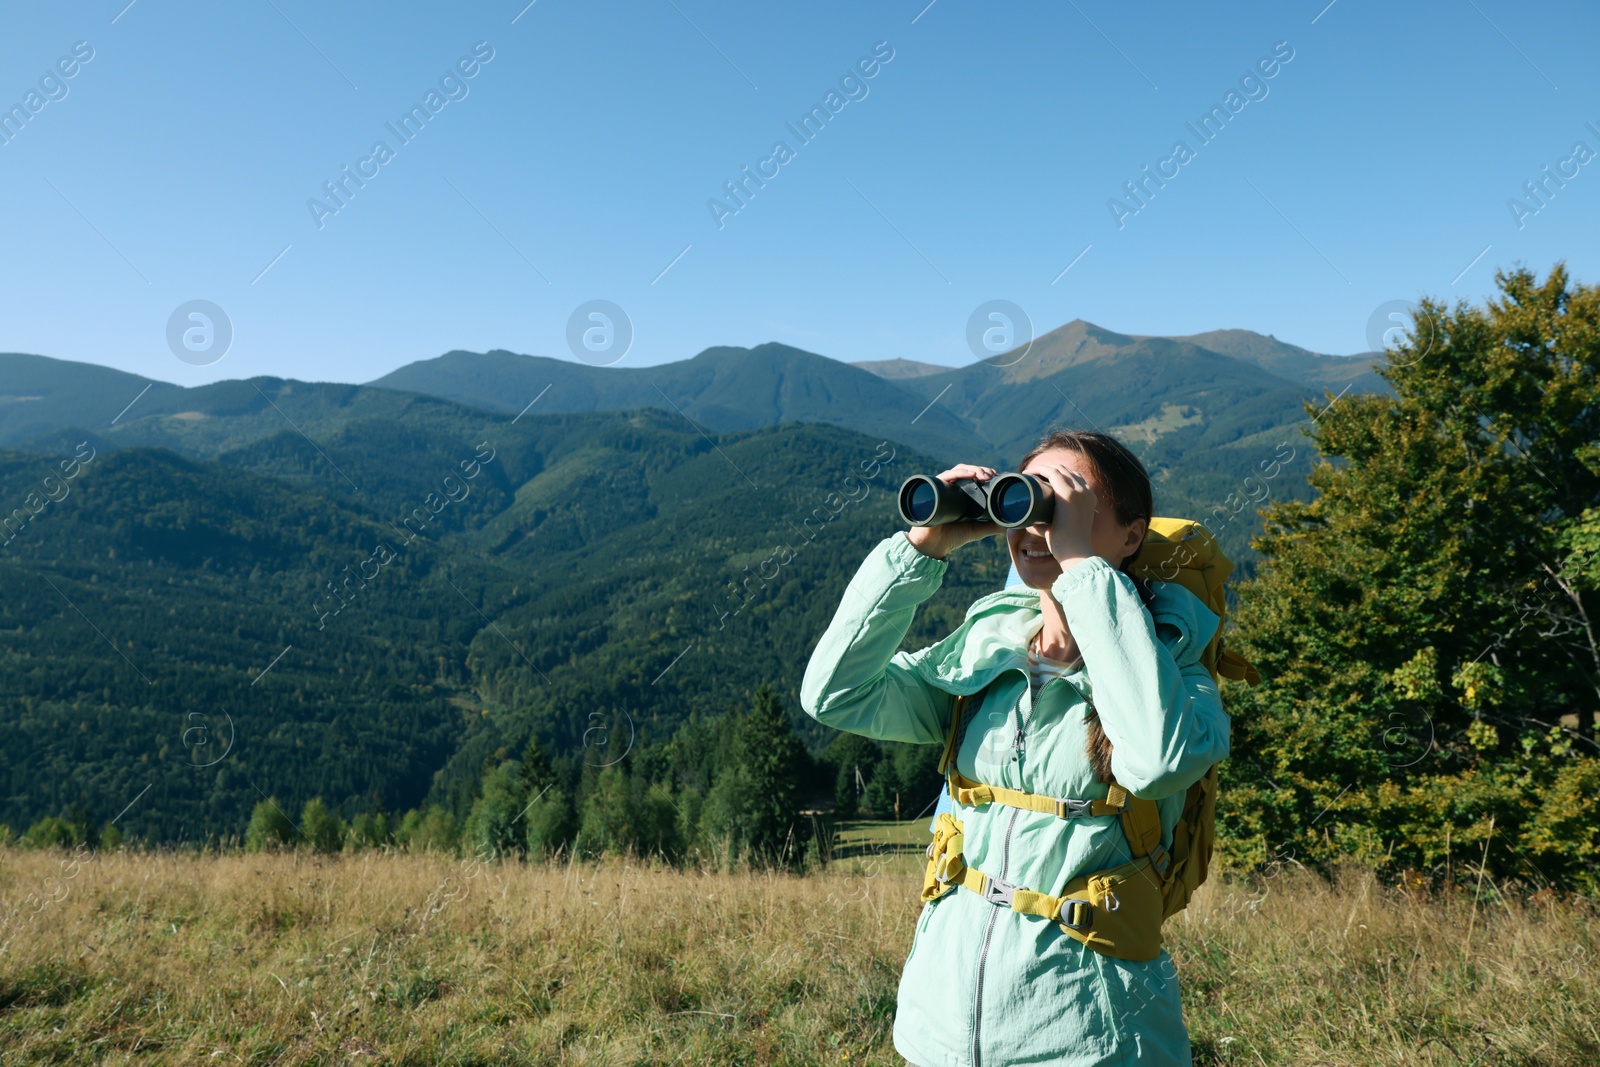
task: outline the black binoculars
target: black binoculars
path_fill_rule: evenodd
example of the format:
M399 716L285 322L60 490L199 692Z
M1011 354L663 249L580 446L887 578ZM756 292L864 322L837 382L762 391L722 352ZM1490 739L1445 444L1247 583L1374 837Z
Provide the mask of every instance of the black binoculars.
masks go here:
M983 482L973 478L960 478L950 484L930 475L912 475L903 482L898 492L898 504L901 515L911 526L927 526L966 521L990 521L1007 528L1026 526L1052 521L1054 497L1039 478L1026 473L1006 472Z

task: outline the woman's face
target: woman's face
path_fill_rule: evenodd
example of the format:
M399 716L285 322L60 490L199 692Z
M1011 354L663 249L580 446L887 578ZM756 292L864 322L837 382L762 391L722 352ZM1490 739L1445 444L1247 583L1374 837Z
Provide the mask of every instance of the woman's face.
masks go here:
M1065 449L1048 449L1030 461L1020 472L1043 478L1045 468L1061 465L1079 474L1095 493L1099 501L1091 528L1093 554L1105 559L1116 569L1141 544L1148 524L1145 519L1136 519L1133 524L1123 525L1117 522L1110 500L1081 453ZM1005 532L1012 560L1020 577L1028 587L1047 590L1062 572L1059 562L1050 555L1046 538L1047 522L1031 526L1011 528ZM1027 551L1044 552L1043 556L1029 557Z

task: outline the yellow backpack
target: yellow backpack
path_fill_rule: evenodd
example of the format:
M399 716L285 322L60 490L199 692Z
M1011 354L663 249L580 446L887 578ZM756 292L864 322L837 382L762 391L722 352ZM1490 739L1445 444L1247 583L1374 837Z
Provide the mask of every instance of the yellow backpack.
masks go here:
M1056 896L1005 883L966 866L962 854L962 824L948 811L937 816L921 897L929 902L959 885L979 893L992 903L1057 922L1068 935L1111 957L1143 961L1159 956L1163 921L1184 908L1207 876L1213 847L1217 772L1215 764L1188 790L1169 853L1163 846L1156 802L1135 798L1113 780L1105 800L1071 800L972 782L957 771L954 759L967 695L953 700L950 728L938 768L954 801L969 805L998 803L1067 818L1118 814L1133 857L1128 863L1075 878ZM1142 580L1178 582L1218 615L1220 623L1202 653L1202 661L1218 684L1223 677L1258 685L1261 676L1248 661L1223 647L1221 620L1225 617L1224 583L1233 566L1204 526L1189 520L1154 518L1132 572Z

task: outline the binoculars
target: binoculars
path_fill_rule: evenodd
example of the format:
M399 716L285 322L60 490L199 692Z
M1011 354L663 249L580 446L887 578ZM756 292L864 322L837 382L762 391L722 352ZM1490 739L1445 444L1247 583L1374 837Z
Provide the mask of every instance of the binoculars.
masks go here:
M950 484L930 475L912 475L903 482L898 493L898 506L903 519L912 526L928 526L967 521L989 521L1008 528L1051 522L1053 514L1053 497L1042 480L1032 475L1008 471L983 482L973 478L960 478Z

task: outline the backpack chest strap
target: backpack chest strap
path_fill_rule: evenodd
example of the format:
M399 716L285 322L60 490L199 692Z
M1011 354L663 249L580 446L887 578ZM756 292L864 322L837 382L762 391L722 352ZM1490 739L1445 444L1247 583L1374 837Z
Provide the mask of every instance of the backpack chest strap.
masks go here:
M939 771L946 776L948 793L955 802L969 806L996 803L1066 819L1118 815L1134 859L1148 856L1158 876L1164 878L1171 868L1172 858L1163 846L1159 812L1155 802L1136 797L1115 781L1110 783L1105 799L1078 799L1055 797L972 781L961 774L955 766L962 717L969 697L963 695L953 698L951 720L944 749L939 762Z
M1136 799L1119 785L1113 783L1105 799L1075 799L1030 793L1006 787L975 782L962 775L952 765L947 772L948 793L955 802L969 806L996 803L1068 819L1124 814Z

